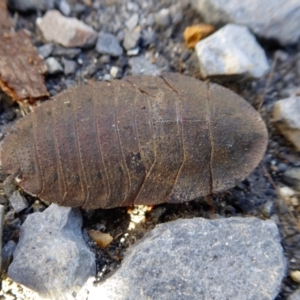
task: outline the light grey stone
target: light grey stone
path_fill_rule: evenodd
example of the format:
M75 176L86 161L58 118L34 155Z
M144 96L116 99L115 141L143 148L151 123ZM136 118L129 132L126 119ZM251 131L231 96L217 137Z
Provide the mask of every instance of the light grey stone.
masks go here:
M9 0L11 1L7 1L10 7L15 10L22 12L37 11L45 11L51 9L53 9L54 5L54 0Z
M286 263L277 226L273 221L265 221L255 218L233 218L214 220L208 220L200 218L184 219L159 225L128 251L119 270L103 283L90 291L89 300L97 300L101 294L101 300L135 300L158 299L162 300L179 299L234 299L245 300L256 299L273 300L280 290L281 282L285 274Z
M25 209L29 206L29 204L25 198L20 194L19 190L15 191L14 191L12 195L9 198L9 202L12 207L16 213L18 213Z
M48 70L48 74L55 74L59 73L63 71L63 69L60 63L53 57L50 57L45 60L45 61L47 65Z
M130 59L129 59L128 63L131 68L132 75L151 75L156 76L160 75L160 72L156 65L152 64L146 57L142 56L137 56L139 57L134 57Z
M213 34L197 43L195 47L199 62L201 75L202 73L203 78L217 76L231 76L238 77L243 79L248 78L259 78L269 71L269 65L264 51L257 42L255 38L246 27L233 24L228 24Z
M284 45L298 42L300 35L299 27L300 11L300 2L293 0L272 0L260 1L246 0L242 1L238 0L190 0L191 2L203 17L205 22L216 25L224 25L228 23L234 23L247 26L257 35L269 39L275 39Z
M76 62L72 60L70 60L63 58L62 61L64 68L64 74L67 75L74 74L76 70Z
M167 27L169 26L171 22L171 18L169 9L165 8L162 9L154 15L155 23L155 24L159 26L160 27Z
M46 45L41 46L37 49L40 55L44 58L46 58L51 55L52 51L53 51L54 45L50 43L48 44L44 44Z
M300 168L298 167L299 168L294 168L286 170L283 174L282 177L283 181L288 185L294 189L300 191Z
M138 24L139 19L139 15L136 13L134 13L126 22L125 24L129 31L132 31Z
M69 16L71 13L71 8L69 4L66 0L60 0L58 6L58 7L62 14L66 15L64 16Z
M140 39L140 32L138 31L126 31L125 34L123 43L123 47L127 50L130 50L136 48Z
M95 30L91 27L82 22L75 18L68 18L62 15L59 11L55 10L50 10L41 18L37 19L36 23L44 38L48 42L54 42L63 46L71 48L72 47L89 47L94 46L97 38L97 34Z
M8 270L8 276L15 281L37 292L42 297L48 297L54 299L64 299L64 296L71 294L79 290L89 277L95 275L96 268L95 263L95 256L87 246L83 239L81 230L82 224L82 218L79 209L73 209L65 207L61 207L55 204L51 204L44 212L30 214L23 224L20 231L20 238L13 256L13 261Z
M136 48L129 50L126 52L127 56L137 56L139 54L140 50L139 46L138 48L137 46Z
M111 66L110 73L110 75L113 76L111 77L115 79L120 77L119 74L120 71L118 67L114 66L112 68Z
M300 117L299 119L300 113L300 97L289 97L291 98L282 99L276 102L274 106L273 113L274 121L280 131L295 147L300 152Z
M109 33L101 32L98 37L96 48L97 52L115 57L121 56L123 54L123 50L117 38L113 35Z

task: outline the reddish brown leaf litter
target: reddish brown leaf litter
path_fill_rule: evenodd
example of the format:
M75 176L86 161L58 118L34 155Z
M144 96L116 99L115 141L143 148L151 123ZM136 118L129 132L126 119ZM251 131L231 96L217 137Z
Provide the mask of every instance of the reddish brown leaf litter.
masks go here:
M47 66L43 60L39 55L35 47L32 45L28 31L22 30L15 32L13 30L13 23L9 16L6 5L5 0L0 0L0 88L14 100L19 101L27 100L32 103L35 99L49 96L45 84L43 74L45 74L47 70Z
M13 26L12 20L10 18L7 10L6 1L4 0L0 0L0 32L7 31L9 31Z
M125 80L115 80L109 83L101 82L91 86L80 86L56 96L54 101L48 101L18 123L16 130L4 139L1 151L1 158L3 169L15 177L20 187L29 193L49 202L55 202L65 206L82 207L86 209L105 208L136 205L154 205L167 202L172 203L180 203L225 190L247 177L260 161L266 149L267 133L265 125L257 112L243 99L229 90L213 83L207 83L185 76L174 73L165 73L163 77L147 76L125 77Z

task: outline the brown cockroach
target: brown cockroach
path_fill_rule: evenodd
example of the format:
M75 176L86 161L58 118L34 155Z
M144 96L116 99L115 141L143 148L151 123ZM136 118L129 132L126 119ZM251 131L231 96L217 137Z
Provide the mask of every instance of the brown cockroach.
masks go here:
M146 76L126 77L122 80L116 80L77 87L66 91L45 102L17 123L14 130L3 140L1 147L1 160L4 171L13 176L20 187L28 193L48 202L54 202L66 206L81 207L85 209L108 208L137 204L152 205L168 202L179 203L226 190L247 177L261 160L267 146L267 132L266 127L260 116L250 104L230 90L216 84L204 82L178 74L169 73L160 77Z

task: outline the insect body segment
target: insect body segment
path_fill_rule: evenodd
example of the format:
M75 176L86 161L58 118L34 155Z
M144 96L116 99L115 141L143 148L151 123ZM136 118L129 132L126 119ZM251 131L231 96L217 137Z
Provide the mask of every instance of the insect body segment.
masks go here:
M167 202L176 203L191 200L230 188L243 179L256 167L264 153L267 141L267 133L265 125L256 111L243 99L226 88L177 74L166 74L161 77L146 76L134 77L126 77L122 80L77 87L55 96L53 101L47 101L17 123L16 129L3 140L1 147L1 160L4 171L17 177L18 184L27 192L49 202L54 202L67 206L82 207L87 209L108 208L138 204L152 205Z

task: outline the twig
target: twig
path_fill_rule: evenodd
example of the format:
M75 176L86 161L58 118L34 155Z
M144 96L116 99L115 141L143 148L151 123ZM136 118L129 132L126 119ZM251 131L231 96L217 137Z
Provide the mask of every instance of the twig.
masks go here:
M260 113L261 112L261 108L264 102L265 98L270 86L272 79L274 75L274 73L278 58L277 51L274 56L274 59L272 63L271 69L269 73L267 81L263 94L256 100L257 105L257 109Z

